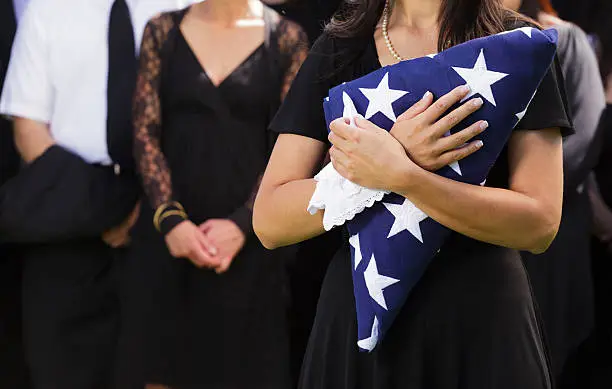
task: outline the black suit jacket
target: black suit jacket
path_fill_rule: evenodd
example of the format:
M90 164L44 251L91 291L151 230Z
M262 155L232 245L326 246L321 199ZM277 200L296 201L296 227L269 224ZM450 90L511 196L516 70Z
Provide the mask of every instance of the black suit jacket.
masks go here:
M0 92L2 91L10 57L12 45L16 30L16 23L14 9L12 0L0 0ZM19 157L15 149L12 133L12 123L4 118L0 118L0 186L17 173L19 168Z
M22 169L20 167L20 158L14 147L11 122L0 118L0 243L41 243L83 237L98 237L105 231L123 221L134 207L140 194L137 180L131 172L125 172L120 176L116 176L111 169L88 164L79 157L58 146L52 147L33 163ZM13 0L0 0L0 70L3 84L7 69L12 45L16 30L16 23L13 5Z

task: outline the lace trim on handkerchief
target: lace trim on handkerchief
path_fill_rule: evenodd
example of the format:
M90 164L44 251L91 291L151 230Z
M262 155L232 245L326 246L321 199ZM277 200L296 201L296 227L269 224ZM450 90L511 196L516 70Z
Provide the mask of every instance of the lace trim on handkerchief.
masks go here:
M320 210L325 210L323 221L324 229L328 231L337 226L341 226L347 221L351 220L357 215L366 209L371 207L378 201L382 200L385 195L390 192L369 189L353 183L340 175L330 163L314 177L317 182L317 186L308 206L308 212L313 215Z

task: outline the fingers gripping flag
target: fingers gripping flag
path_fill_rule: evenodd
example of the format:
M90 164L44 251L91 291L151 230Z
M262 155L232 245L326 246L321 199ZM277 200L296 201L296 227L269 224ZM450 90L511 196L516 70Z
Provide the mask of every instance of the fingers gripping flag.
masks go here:
M480 120L488 120L489 128L475 139L483 140L484 147L469 157L436 172L445 177L475 185L483 185L490 170L506 144L513 130L524 115L538 87L553 61L556 50L557 35L554 30L541 31L530 26L467 42L434 55L401 62L395 65L384 67L366 76L331 89L323 104L328 125L335 119L342 117L351 118L360 115L389 131L399 116L418 101L428 90L438 97L465 83L472 88L468 98L481 97L485 103L482 108L455 127L452 132L459 131ZM352 256L353 281L358 323L358 346L363 351L372 351L387 332L412 289L451 232L430 218L407 199L395 194L364 188L344 179L329 164L316 176L317 186L309 207L311 214L325 208L324 225L327 230L346 223L350 236L349 242Z

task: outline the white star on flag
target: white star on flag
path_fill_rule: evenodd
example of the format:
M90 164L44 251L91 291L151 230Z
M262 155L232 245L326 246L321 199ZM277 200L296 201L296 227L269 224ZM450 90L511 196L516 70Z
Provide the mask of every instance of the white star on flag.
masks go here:
M355 263L354 265L355 271L362 260L362 255L361 251L360 246L359 234L358 234L351 236L349 239L349 244L354 248L355 252Z
M379 112L383 114L388 118L394 122L396 122L397 118L393 109L392 104L399 99L407 94L407 91L395 90L389 88L389 74L386 73L377 87L378 88L360 88L361 91L369 101L366 113L365 118L369 119Z
M475 95L479 94L493 105L496 106L496 102L491 87L493 84L509 75L507 74L488 70L484 53L484 49L481 49L480 53L473 68L469 68L453 67L454 70L464 79L471 89L471 91L461 102L465 101Z
M373 254L367 268L364 273L365 282L370 296L375 301L384 309L388 310L385 298L383 292L384 289L400 281L399 280L379 274L376 261L374 254Z
M537 93L537 89L536 91L533 95L529 101L529 102L524 110L514 115L518 118L519 122L521 121L527 112L528 109L533 99Z
M420 223L429 217L406 198L402 204L383 203L388 211L392 213L395 219L387 238L390 238L405 230L409 232L422 243L423 243L422 233L420 227Z
M459 175L462 175L462 172L458 161L454 162L449 165L448 166Z
M350 97L346 92L343 92L343 101L344 105L343 114L343 118L347 118L350 119L350 125L355 126L355 116L360 116L354 104L354 103Z
M362 349L371 352L375 347L378 342L379 334L379 324L378 320L376 316L374 316L374 321L373 323L370 337L358 341L358 346Z
M462 172L458 161L456 161L448 165L449 167L459 175L462 176ZM449 130L444 136L446 137L451 135L451 133Z
M528 105L524 110L514 115L518 118L519 122L522 120L526 113L528 109Z
M530 38L532 38L532 31L533 31L532 27L522 27L513 30L505 31L501 33L499 33L499 35L503 35L519 31L523 33Z

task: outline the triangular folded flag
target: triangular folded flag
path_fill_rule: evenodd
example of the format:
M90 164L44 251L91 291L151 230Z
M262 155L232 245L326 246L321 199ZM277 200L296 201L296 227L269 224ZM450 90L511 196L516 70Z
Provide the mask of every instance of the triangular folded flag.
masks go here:
M439 97L466 83L472 88L468 98L481 97L485 103L482 108L454 128L453 132L461 130L480 120L488 120L489 128L476 138L484 141L484 147L466 159L442 169L436 173L448 178L476 185L483 185L489 172L506 144L513 130L524 115L541 82L551 65L555 56L557 37L556 31L526 27L470 41L453 47L438 54L406 61L382 68L361 78L332 88L323 103L327 124L340 117L352 118L360 114L380 127L390 131L398 116L418 101L428 91ZM358 323L358 345L361 351L372 351L383 338L415 285L452 231L433 220L406 199L396 194L364 188L344 179L329 164L316 176L317 186L308 209L312 213L325 208L324 225L327 230L346 223L350 236L354 290Z

